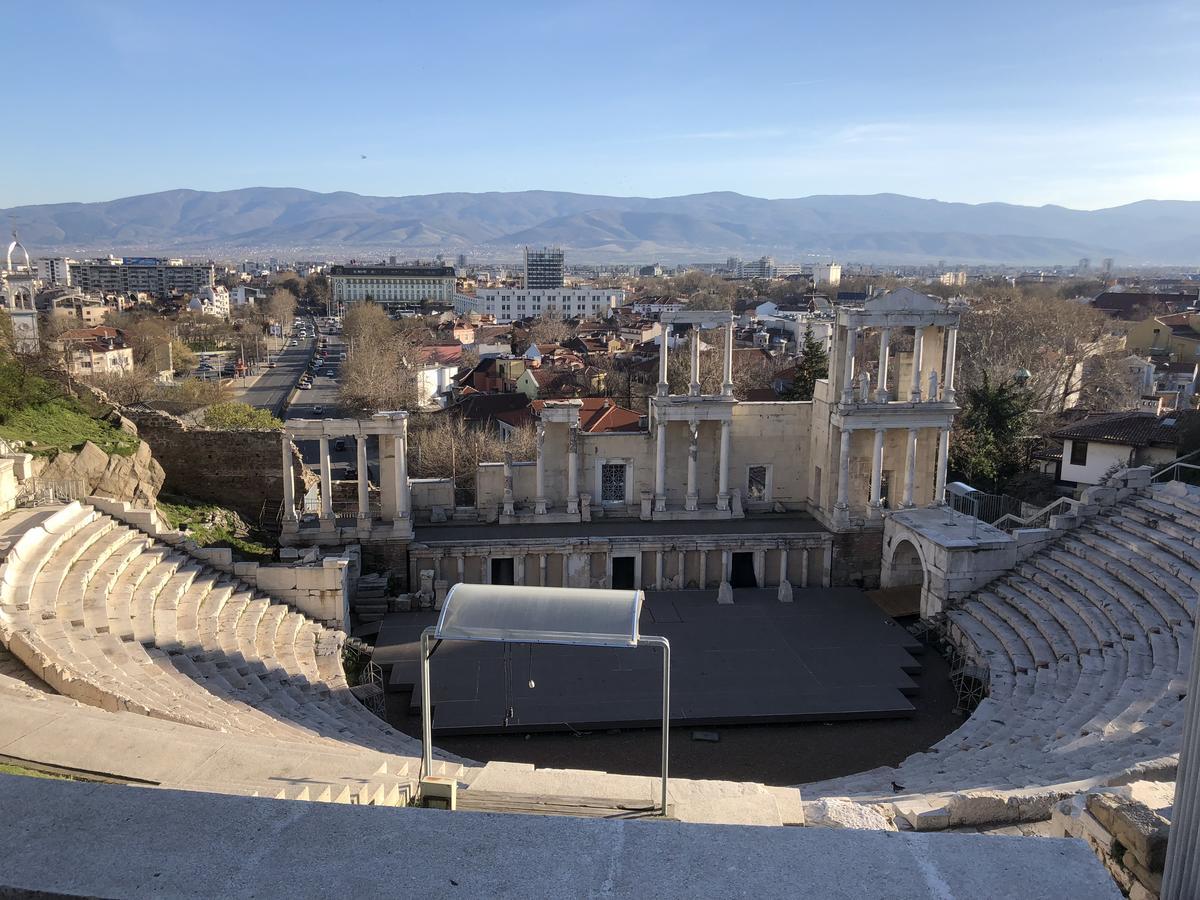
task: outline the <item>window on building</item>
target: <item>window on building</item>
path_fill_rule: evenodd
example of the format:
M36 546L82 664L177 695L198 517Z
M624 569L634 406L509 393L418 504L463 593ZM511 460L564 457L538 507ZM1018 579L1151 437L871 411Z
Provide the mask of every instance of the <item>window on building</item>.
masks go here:
M753 465L748 468L748 481L747 488L748 498L752 501L765 501L769 499L768 487L769 483L768 465Z
M1083 441L1073 441L1070 456L1070 464L1074 466L1087 466L1088 443Z
M601 469L601 499L603 503L624 503L626 494L626 467L624 463L603 463Z

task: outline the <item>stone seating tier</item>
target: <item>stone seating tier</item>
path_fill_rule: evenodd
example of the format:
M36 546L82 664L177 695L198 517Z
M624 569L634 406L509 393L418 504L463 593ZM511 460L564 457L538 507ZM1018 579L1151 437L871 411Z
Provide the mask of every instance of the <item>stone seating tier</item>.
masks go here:
M1074 785L1120 780L1124 772L1158 766L1166 771L1179 748L1200 570L1200 489L1176 484L1149 488L1059 539L945 613L944 632L968 662L988 668L988 695L964 724L926 752L915 754L898 765L800 787L806 799L845 797L889 811L910 808L927 810L928 821L946 828L945 804L979 791L998 791L1025 797L1071 792ZM1008 813L1013 821L1044 815L1040 801L1024 808L1014 802Z
M363 707L349 690L340 661L345 634L325 627L182 552L163 545L93 509L76 503L61 509L24 534L12 548L0 574L0 643L36 677L63 696L110 711L127 711L219 732L258 736L336 751L351 747L418 759L419 742L391 728ZM17 690L7 677L2 686L11 693Z

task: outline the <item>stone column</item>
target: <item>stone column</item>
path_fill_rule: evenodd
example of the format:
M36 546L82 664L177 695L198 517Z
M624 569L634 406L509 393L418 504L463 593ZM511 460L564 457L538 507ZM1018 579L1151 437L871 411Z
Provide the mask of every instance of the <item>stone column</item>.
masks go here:
M728 487L730 443L731 425L730 421L721 421L720 426L717 510L728 510L730 497Z
M491 584L491 576L492 572L491 567L492 558L488 555L484 555L480 557L482 570L482 584Z
M408 448L408 424L407 415L400 420L397 453L398 458L396 473L398 482L397 489L397 506L402 517L410 517L410 492L408 480L407 454Z
M1192 660L1188 683L1180 757L1178 762L1174 802L1160 900L1190 900L1200 895L1200 641L1193 640Z
M677 564L678 588L682 590L686 587L686 555L684 550L679 550L678 555Z
M568 436L568 486L567 509L568 513L575 514L579 512L578 481L578 426L570 425Z
M870 507L876 511L881 507L881 496L882 474L885 430L877 427L874 431L874 442L872 456L872 464L870 490Z
M698 563L698 587L705 590L707 583L707 566L708 550L704 549L700 549Z
M687 467L687 488L685 500L685 509L689 511L698 510L697 466L698 456L698 421L689 422L690 432Z
M761 588L766 586L765 565L765 550L755 550L752 557L753 569L757 587Z
M806 589L809 585L809 548L803 548L801 556L801 571L800 586Z
M329 519L333 518L331 461L330 456L329 439L326 435L319 438L320 470L321 518Z
M666 510L665 499L666 444L667 434L667 421L661 418L657 421L656 434L656 457L654 510L662 512Z
M536 471L535 475L536 483L535 514L541 515L546 513L547 509L545 490L544 448L545 428L544 423L539 419L536 426Z
M456 554L457 581L460 583L464 582L465 576L465 556L461 553Z
M904 488L902 506L908 508L913 506L913 499L916 469L918 429L910 427L907 432L907 450Z
M514 556L514 585L525 585L526 554L519 553Z
M394 496L394 521L400 521L404 515L404 503L403 499L405 475L404 470L404 447L400 435L392 435Z
M826 546L824 556L824 562L822 576L822 586L826 588L831 586L832 571L833 549L832 542Z
M655 551L655 575L654 588L657 592L663 590L664 558L662 549Z
M658 396L663 397L669 395L668 370L668 347L671 330L671 323L661 322L659 366L659 375L657 389Z
M849 463L851 432L849 429L843 428L841 432L837 489L835 507L844 510L848 508L849 471Z
M935 484L934 505L945 505L945 498L948 458L948 447L950 439L950 428L940 428L938 443L937 468Z
M292 442L289 434L285 433L282 436L282 466L283 488L283 520L289 522L295 522L297 519L295 505L293 461L292 454Z
M879 362L876 396L876 402L888 402L887 381L888 377L890 348L890 328L883 328L880 335Z
M539 586L546 586L547 568L547 555L544 553L539 554Z
M784 547L780 549L780 557L778 583L781 584L788 580L788 561L789 553L788 548Z
M846 325L846 346L842 390L842 402L848 404L853 402L853 386L855 366L855 359L858 327L850 325Z
M722 568L721 581L729 582L731 578L731 563L732 551L728 550L722 550Z
M356 454L358 475L357 479L358 497L358 514L360 519L370 519L370 513L367 442L367 435L359 434L356 439Z
M722 395L727 396L732 396L734 387L732 379L734 339L734 321L726 323L723 374Z
M690 347L690 369L689 392L690 396L699 396L701 388L699 378L700 342L700 327L694 323L692 327Z
M943 382L943 398L946 403L955 403L955 367L956 363L957 327L948 327L947 332Z
M515 515L513 474L512 463L512 456L511 452L505 452L503 460L503 514L510 516Z
M912 366L910 396L910 402L921 402L921 371L923 364L924 329L918 325L914 330L914 343L912 359Z

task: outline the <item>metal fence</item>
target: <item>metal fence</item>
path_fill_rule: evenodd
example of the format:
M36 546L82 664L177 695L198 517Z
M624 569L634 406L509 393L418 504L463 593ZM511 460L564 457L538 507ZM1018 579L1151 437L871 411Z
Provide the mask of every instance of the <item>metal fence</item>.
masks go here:
M1006 516L1019 516L1022 505L1018 499L1004 494L990 494L978 491L960 495L950 495L953 510L975 517L984 522L992 523Z
M17 505L26 507L42 505L59 502L68 502L84 498L90 493L87 482L81 479L48 480L34 477L21 482L17 497Z

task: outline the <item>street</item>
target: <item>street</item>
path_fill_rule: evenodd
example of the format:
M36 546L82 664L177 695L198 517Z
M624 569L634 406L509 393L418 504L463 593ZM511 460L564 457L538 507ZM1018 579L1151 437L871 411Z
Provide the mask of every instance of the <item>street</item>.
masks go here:
M310 340L297 347L286 346L282 352L271 358L278 363L275 368L263 368L257 377L248 379L250 385L242 387L242 379L234 379L233 400L278 413L283 403L303 372L311 355L313 344Z

